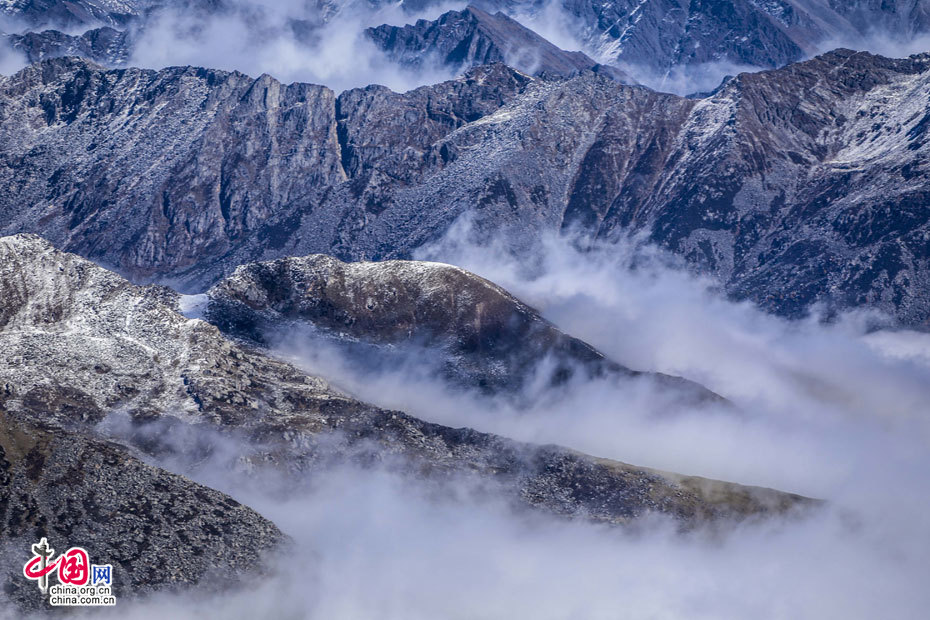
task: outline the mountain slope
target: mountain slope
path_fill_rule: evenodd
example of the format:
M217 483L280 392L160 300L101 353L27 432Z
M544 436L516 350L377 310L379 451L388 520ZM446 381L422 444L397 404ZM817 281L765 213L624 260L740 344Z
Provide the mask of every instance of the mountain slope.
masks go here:
M23 579L22 566L30 557L29 549L44 536L61 554L70 544L87 549L92 561L113 565L113 592L119 598L143 595L156 590L186 587L219 588L214 571L220 572L232 583L259 576L263 566L262 555L287 540L271 522L225 495L144 463L119 446L80 431L17 419L0 408L0 558L4 559L3 593L23 611L48 609L35 583ZM210 554L189 553L194 548L210 549Z
M800 497L724 483L691 486L675 476L593 458L563 448L523 444L468 429L452 429L367 405L332 389L324 381L225 339L216 328L200 320L189 320L177 312L178 295L159 287L140 288L78 257L57 251L36 236L0 238L0 383L4 388L1 406L18 420L67 428L106 428L110 415L117 410L130 426L115 436L155 456L178 453L170 429L177 427L219 433L237 446L234 457L257 468L272 467L313 476L338 463L394 465L407 475L439 481L470 477L520 506L612 523L623 523L653 511L668 514L690 527L705 520L780 511L808 503Z
M574 377L591 378L643 377L690 402L721 399L698 384L654 373L638 373L611 361L588 344L564 334L533 310L493 283L451 265L416 261L390 261L375 263L344 263L328 256L318 255L245 265L210 290L206 318L226 332L264 345L279 339L284 332L293 341L297 326L304 325L353 353L352 358L366 365L396 365L412 354L456 387L521 396L535 381L549 388L569 382Z
M0 5L0 13L17 18L35 26L49 26L70 27L93 24L104 24L110 26L124 26L143 15L145 8L153 3L146 0L4 0Z
M15 49L23 52L30 63L50 58L66 56L80 56L102 64L113 66L125 64L131 52L131 46L128 33L107 27L89 30L79 36L66 34L55 30L10 35L6 37L10 45Z
M529 78L499 65L476 70L461 79L399 96L379 86L348 92L339 101L329 88L302 84L285 86L266 76L256 80L240 74L189 68L169 69L159 72L132 69L110 73L82 60L55 59L30 67L13 78L1 79L0 144L3 150L0 178L7 200L0 210L8 220L5 231L30 230L41 219L43 235L87 256L111 265L135 278L172 276L208 283L219 270L280 253L299 225L303 213L328 220L326 228L341 229L339 209L316 210L333 190L354 176L352 187L365 195L372 161L397 157L399 167L418 164L429 145L440 137L499 108L525 86ZM217 259L210 276L202 278L204 256Z

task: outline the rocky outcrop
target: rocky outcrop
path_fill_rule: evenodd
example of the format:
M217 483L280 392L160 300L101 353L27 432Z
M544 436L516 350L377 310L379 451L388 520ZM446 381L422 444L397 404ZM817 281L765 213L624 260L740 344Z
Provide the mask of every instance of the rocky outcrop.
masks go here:
M94 564L112 564L114 594L118 597L138 596L158 590L195 586L218 588L223 580L232 585L246 577L256 578L263 569L263 556L286 539L272 523L226 495L142 462L122 447L74 429L18 419L0 409L0 556L4 561L2 596L24 611L48 608L36 584L23 579L22 567L32 556L29 549L43 537L61 554L72 545L85 548ZM74 413L88 403L72 403Z
M687 527L709 519L763 514L807 503L795 496L715 482L739 501L722 501L665 474L585 456L564 448L532 446L468 429L452 429L361 403L293 367L225 339L216 327L196 319L188 319L177 312L178 295L158 287L139 288L77 256L61 253L37 237L19 236L0 240L3 317L0 327L0 404L13 418L31 424L51 424L68 429L108 428L108 414L118 411L131 426L114 436L154 456L177 453L164 429L179 426L219 433L235 441L238 459L255 467L269 467L315 475L335 463L394 465L407 474L439 480L468 476L501 492L519 506L621 524L653 511L672 515Z
M493 283L451 265L417 261L390 261L374 263L345 263L328 256L316 255L245 265L210 290L206 318L226 332L262 345L275 344L283 337L293 340L293 326L306 325L351 353L350 358L370 366L376 364L395 367L412 353L456 387L517 396L532 384L547 386L562 385L574 377L591 378L647 376L664 388L692 401L720 399L699 385L678 378L635 372L610 360L588 344L564 334L533 310Z
M491 15L472 5L461 11L450 11L431 21L422 19L412 25L398 26L384 25L366 30L368 37L393 60L406 67L419 69L435 64L461 71L479 65L501 62L530 75L570 76L595 68L619 81L630 82L630 78L617 69L601 66L582 52L562 50L500 11Z

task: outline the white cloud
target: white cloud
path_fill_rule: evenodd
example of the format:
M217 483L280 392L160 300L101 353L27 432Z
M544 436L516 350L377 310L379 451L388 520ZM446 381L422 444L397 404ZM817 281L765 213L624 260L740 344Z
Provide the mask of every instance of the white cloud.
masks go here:
M0 75L10 76L28 65L25 55L8 45L6 39L0 35Z
M366 27L414 19L393 4L378 10L366 3L352 4L328 9L296 0L281 2L259 2L240 0L231 11L208 16L196 15L187 10L166 10L159 13L141 32L128 64L150 68L161 68L174 65L191 65L238 71L254 77L266 73L284 82L306 82L326 85L337 91L374 84L382 84L399 91L452 78L454 74L450 69L432 66L416 71L404 69L389 60L363 33ZM429 9L423 16L434 17L451 7L446 4ZM294 20L302 20L306 27L294 27Z
M930 368L923 357L927 347L901 346L902 334L865 334L860 316L829 325L814 320L790 322L720 298L711 282L693 277L661 253L629 242L582 252L566 241L548 239L538 262L508 255L505 242L473 245L460 229L423 254L473 269L510 289L564 328L632 366L682 374L703 381L734 401L739 410L667 408L667 401L649 384L582 383L529 411L447 388L413 360L385 372L361 373L333 348L288 335L302 364L379 405L400 406L425 419L504 433L518 438L552 442L639 464L796 491L827 499L827 507L809 518L758 522L682 535L661 520L630 531L516 513L494 494L478 493L468 479L441 487L381 470L342 469L321 475L283 496L278 485L229 477L224 467L194 473L260 510L295 538L295 546L272 560L281 573L251 588L221 597L165 596L143 605L121 607L125 617L194 617L203 611L236 617L282 614L297 618L626 618L923 618L930 596L924 585L930 554L930 500L926 476L930 468Z

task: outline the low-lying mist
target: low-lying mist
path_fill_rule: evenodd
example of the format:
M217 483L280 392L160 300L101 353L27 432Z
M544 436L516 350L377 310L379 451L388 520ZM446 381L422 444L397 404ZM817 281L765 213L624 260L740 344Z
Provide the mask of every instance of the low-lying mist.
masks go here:
M683 534L661 519L629 531L515 511L508 503L462 480L442 486L400 475L392 467L359 468L344 466L309 480L244 481L224 466L201 465L186 473L232 494L273 520L294 539L293 546L271 557L276 575L227 595L162 595L146 602L120 607L125 618L194 617L206 613L235 617L352 618L765 618L922 618L930 601L925 585L930 564L930 423L930 336L916 332L869 331L879 318L851 314L830 325L819 320L789 321L762 313L750 304L728 302L710 281L695 277L663 253L633 240L583 251L564 239L546 239L536 260L514 259L503 242L472 245L465 225L421 255L456 263L499 283L540 310L558 326L633 368L656 370L699 380L730 400L733 405L683 406L648 381L579 381L554 390L538 384L531 408L513 406L514 401L451 387L417 359L398 360L392 365L359 366L332 340L289 331L276 352L367 401L448 425L472 427L530 441L558 443L599 456L668 470L778 488L825 499L826 506L805 517L781 518Z
M129 64L153 68L188 64L240 71L255 76L266 72L285 82L298 81L324 84L337 91L377 83L402 91L452 78L460 68L444 66L436 59L424 62L416 69L404 68L389 60L365 35L363 29L383 24L400 25L413 23L418 19L434 19L449 10L463 10L468 4L466 0L422 3L417 11L401 4L340 3L319 5L301 0L270 2L266 0L234 0L231 10L208 18L183 8L161 11L155 21L144 29ZM688 65L675 65L661 71L644 64L622 62L618 65L639 83L655 90L683 95L710 92L727 76L766 69L724 58L715 61ZM611 58L601 58L584 33L591 29L554 0L539 3L513 4L501 10L564 50L584 52L596 60L610 64ZM904 35L877 30L871 34L828 38L816 45L814 55L842 47L868 51L891 57L901 57L930 50L930 34Z
M832 508L801 522L737 526L723 538L677 533L669 523L645 524L637 533L513 513L509 507L491 498L474 498L465 485L456 495L437 494L426 486L385 472L348 469L330 472L312 491L274 500L265 493L236 493L291 534L294 542L269 558L277 573L244 589L223 595L161 595L143 603L120 605L120 618L258 617L421 620L444 618L638 619L645 618L919 618L927 601L922 587L925 549L901 549L894 541L905 534L878 530L849 521Z
M405 23L420 17L432 19L446 11L466 6L464 2L440 3L417 14L408 14L398 5L390 4L378 7L368 3L325 4L309 3L304 0L234 0L227 11L205 17L188 8L180 7L159 11L154 19L140 31L129 65L156 68L174 65L194 65L242 72L254 76L267 73L284 82L307 82L326 85L337 91L379 83L400 92L454 77L454 70L428 62L419 70L406 69L389 60L363 33L366 28L387 23Z

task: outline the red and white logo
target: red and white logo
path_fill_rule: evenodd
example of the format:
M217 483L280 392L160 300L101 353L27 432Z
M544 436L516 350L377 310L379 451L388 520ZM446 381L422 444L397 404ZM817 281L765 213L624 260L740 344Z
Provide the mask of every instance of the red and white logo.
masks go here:
M43 595L50 594L49 603L54 606L115 606L115 599L112 595L112 565L92 565L87 551L79 547L72 547L56 559L54 550L49 545L45 537L38 544L32 545L33 556L24 566L23 571L25 578L38 582L38 586ZM49 575L57 575L59 585L49 587Z

